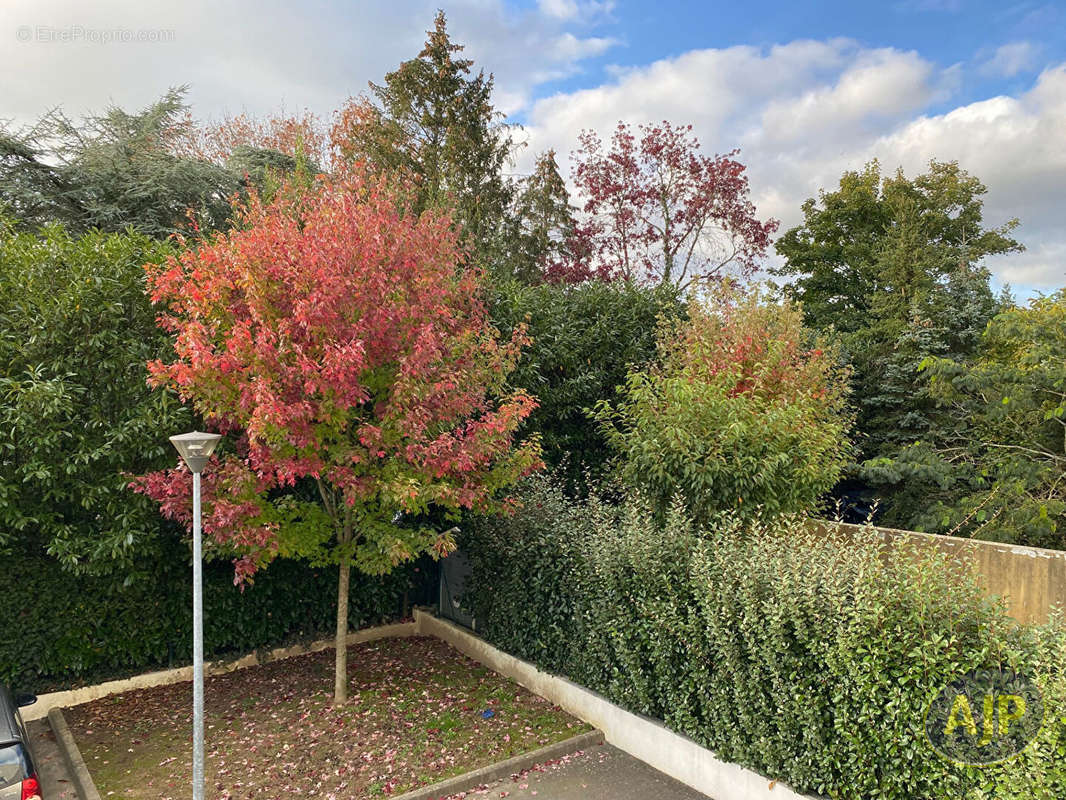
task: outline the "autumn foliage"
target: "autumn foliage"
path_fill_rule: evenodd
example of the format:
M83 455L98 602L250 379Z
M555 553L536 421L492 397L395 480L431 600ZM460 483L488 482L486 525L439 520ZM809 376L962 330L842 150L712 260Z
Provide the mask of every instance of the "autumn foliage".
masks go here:
M619 475L663 511L680 496L695 519L705 522L728 509L744 516L808 510L835 483L848 455L847 373L839 366L838 355L803 329L801 311L790 303L779 304L757 290L741 291L724 283L701 301L691 302L686 320L664 323L659 340L661 365L649 371L631 370L618 403L600 402L595 414L616 453Z
M402 523L432 509L493 511L507 504L500 492L540 464L536 440L513 446L515 431L536 405L528 393L506 391L505 382L527 337L519 327L508 341L498 341L481 300L481 273L465 267L447 216L433 213L411 214L386 182L352 180L327 184L313 193L280 192L269 204L252 197L234 230L147 270L151 299L161 307L160 324L175 335L176 360L149 364L150 382L175 389L214 428L229 435L223 455L204 472L204 533L242 555L237 576L247 576L281 553L340 565L343 590L349 563L367 573L381 573L424 552L443 557L455 546L452 537L431 527ZM182 467L142 477L136 487L158 501L167 517L188 519L188 474Z
M192 133L184 147L185 154L223 165L242 148L272 150L290 157L301 155L320 165L328 166L330 153L326 128L322 120L309 111L298 114L280 113L264 117L251 117L246 114L232 115L215 122L192 125Z
M574 251L588 254L587 261L575 261L570 281L592 277L669 284L683 291L697 281L724 275L727 268L743 275L750 275L767 249L778 224L775 220L760 221L750 200L745 166L734 158L738 151L712 157L703 155L690 127L665 123L639 127L637 132L623 122L617 126L608 148L594 131L581 132L573 174L586 216L578 230Z

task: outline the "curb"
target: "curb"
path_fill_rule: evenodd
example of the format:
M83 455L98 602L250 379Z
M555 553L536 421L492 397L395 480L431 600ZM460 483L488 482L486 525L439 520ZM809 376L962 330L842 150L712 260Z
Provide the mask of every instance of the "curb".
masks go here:
M419 633L439 638L490 669L508 678L602 732L607 742L657 770L708 797L720 800L818 800L812 796L797 792L784 783L759 774L737 764L721 760L716 754L687 737L667 728L662 721L628 711L589 689L564 678L541 670L534 665L498 649L469 631L417 609L415 613Z
M454 794L471 790L488 783L505 778L531 768L535 765L604 743L604 734L596 729L486 767L399 795L392 800L440 800Z
M89 702L117 693L192 680L192 666L184 666L165 670L155 671L94 685L39 695L36 703L23 710L22 717L25 722L46 717L51 708L65 708ZM266 664L296 656L333 648L334 642L333 637L308 643L276 648L266 651L256 651L232 660L205 661L205 677L223 674L239 669ZM346 638L347 646L385 638L399 638L417 635L415 622L402 622L367 628L349 633Z
M60 709L52 708L47 715L48 721L55 735L58 746L80 800L102 800Z

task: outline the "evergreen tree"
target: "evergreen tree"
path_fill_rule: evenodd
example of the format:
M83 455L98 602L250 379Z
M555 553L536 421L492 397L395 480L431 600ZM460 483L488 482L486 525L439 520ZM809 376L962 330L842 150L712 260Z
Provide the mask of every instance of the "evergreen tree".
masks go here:
M864 434L885 452L935 434L938 424L936 403L929 395L927 383L919 373L919 365L930 356L965 362L976 352L982 333L990 320L1002 307L991 291L989 285L990 274L985 267L962 264L941 283L934 284L910 303L909 319L905 321L890 348L886 348L878 370L865 381L867 394L858 400L866 422ZM873 337L881 331L876 330L861 339L869 342L872 347L881 344Z
M193 128L184 99L184 89L172 89L145 110L133 114L112 105L101 115L91 115L77 123L58 109L48 114L27 131L0 131L0 196L4 197L5 212L25 228L36 228L51 222L60 222L71 232L79 233L94 229L117 233L130 226L151 237L160 238L188 228L190 209L197 226L209 230L224 228L230 215L230 197L242 187L239 176L214 163L180 154Z
M43 226L52 221L62 221L69 224L83 215L83 211L73 199L70 185L60 170L47 162L41 140L44 134L39 125L27 131L12 131L0 128L0 212L10 221L25 227L35 228Z
M507 125L499 121L502 116L492 105L493 76L472 72L473 61L458 56L464 48L450 39L444 13L440 11L421 53L386 76L383 85L370 83L370 97L354 98L341 110L331 135L335 155L345 162L360 163L374 171L406 174L416 188L415 212L434 207L452 207L467 248L483 265L494 265L508 249L505 220L514 190L502 171L514 149Z
M894 489L899 502L895 518L918 530L942 532L1062 549L1066 541L1066 293L1064 289L1050 296L1034 299L1028 307L1007 306L994 316L978 337L975 355L966 362L933 354L919 363L925 398L935 401L935 424L925 436L900 448L894 456L871 460L864 467L869 477Z
M543 281L558 282L571 273L575 264L581 261L580 254L574 251L576 221L566 185L559 171L554 150L549 150L538 157L532 174L522 182L513 210L512 223L517 229L513 235L512 276L523 283L534 284Z

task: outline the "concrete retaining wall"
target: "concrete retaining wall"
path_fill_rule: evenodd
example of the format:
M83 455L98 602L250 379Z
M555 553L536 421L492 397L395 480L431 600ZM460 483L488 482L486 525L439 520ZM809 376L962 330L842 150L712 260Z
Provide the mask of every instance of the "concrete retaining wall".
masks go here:
M1066 551L1043 549L963 538L930 534L887 528L873 527L884 542L901 542L917 551L937 550L959 561L961 565L974 569L981 583L989 594L1004 598L1010 615L1021 622L1042 624L1047 621L1050 610L1057 606L1066 607ZM828 532L852 538L866 529L861 526L820 521L816 523Z
M127 679L115 680L91 686L40 695L35 703L20 710L23 718L28 721L45 717L52 708L66 708L130 690L170 684L192 680L192 666L183 667L141 674ZM251 653L234 660L207 662L205 666L205 675L217 675L243 668L271 662L333 647L333 638L314 641L306 645L299 644L282 648L276 648L264 653ZM413 636L416 628L414 621L359 630L349 634L346 641L349 645L383 638Z
M787 787L737 765L719 760L711 751L668 729L659 722L624 710L597 694L568 680L540 670L533 665L509 655L453 624L416 608L415 616L417 633L438 637L462 652L552 702L603 732L607 741L664 773L717 800L812 800Z

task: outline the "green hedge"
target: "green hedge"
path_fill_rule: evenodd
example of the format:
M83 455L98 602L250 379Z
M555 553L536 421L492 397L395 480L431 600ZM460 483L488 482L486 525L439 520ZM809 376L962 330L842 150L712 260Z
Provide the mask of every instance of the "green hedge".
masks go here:
M146 361L172 358L171 337L156 324L156 313L146 294L144 264L164 260L175 248L135 233L70 235L57 225L36 233L16 232L0 217L0 551L42 548L73 572L107 572L120 568L127 573L145 560L159 557L167 533L154 502L129 490L129 477L173 465L176 457L166 437L198 426L191 413L172 392L154 391L147 384Z
M191 661L191 572L187 547L174 543L168 558L144 567L149 576L124 588L121 576L71 575L53 559L35 554L8 556L0 573L0 629L0 681L11 683L21 690L54 690ZM205 653L208 658L233 655L295 639L323 636L334 629L337 573L333 568L315 569L298 562L279 559L242 591L233 584L233 567L227 562L208 563L204 573ZM409 602L423 602L436 571L431 564L410 565L382 578L353 574L350 595L350 625L354 629L399 618L406 592Z
M509 378L512 385L526 388L537 397L539 405L525 424L525 431L541 433L545 463L565 475L569 490L581 493L588 476L602 476L611 453L602 431L585 413L602 401L616 401L630 366L644 367L657 361L656 334L660 317L681 317L686 310L670 287L650 288L622 282L593 281L577 285L536 285L507 284L495 287L489 302L493 321L506 337L520 323L526 323L533 343L525 349L514 373Z
M661 526L651 525L647 506L635 501L617 510L595 502L578 506L544 481L533 481L521 512L507 521L473 520L462 543L474 570L465 601L486 638L506 650L597 691L629 709L657 718L727 759L805 792L836 798L1066 798L1066 629L1060 623L1037 629L1017 627L998 604L983 599L975 581L954 573L939 555L920 562L888 550L873 536L861 548L813 534L798 516L751 528L726 518L707 530L695 530L676 508ZM923 737L924 710L932 697L955 676L972 668L1019 666L1036 676L1045 694L1047 722L1036 744L1009 763L983 769L960 767L939 758Z

